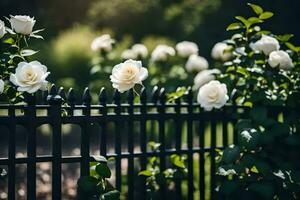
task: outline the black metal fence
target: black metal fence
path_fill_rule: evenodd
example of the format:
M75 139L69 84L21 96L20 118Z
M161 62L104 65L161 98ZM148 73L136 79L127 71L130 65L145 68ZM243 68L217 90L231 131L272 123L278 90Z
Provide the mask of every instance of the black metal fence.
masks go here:
M82 104L75 103L75 96L72 88L66 96L62 88L57 91L54 85L49 92L44 93L42 102L38 102L35 97L27 97L27 105L0 105L0 126L6 126L9 131L8 142L8 157L0 159L0 166L6 166L8 172L7 191L9 200L16 199L16 177L15 168L17 164L27 164L27 200L36 200L36 167L39 162L52 162L52 199L57 200L62 199L61 193L62 163L80 163L80 175L89 175L89 162L94 159L90 153L91 134L99 135L99 151L101 155L114 158L114 167L115 186L128 199L145 199L146 189L145 183L141 183L136 172L147 168L147 158L156 155L160 158L160 167L163 171L168 165L167 157L172 154L187 155L188 180L177 181L174 188L174 199L214 199L216 183L216 148L221 148L237 141L237 137L233 128L236 119L231 114L233 110L242 108L225 107L219 111L205 112L193 100L193 92L189 91L185 97L172 103L166 103L167 98L164 89L153 88L151 97L147 97L146 90L142 90L139 103L135 103L133 91L129 91L126 95L126 100L119 92L114 92L112 103L108 103L108 98L104 88L100 91L98 105L91 104L92 99L88 89L83 93ZM75 124L81 127L80 156L62 156L62 124ZM52 155L38 156L36 150L36 128L44 124L49 124L52 128ZM27 131L27 156L22 158L16 158L16 125L23 126ZM159 152L150 152L146 143L151 140L161 143ZM96 123L100 128L96 133L93 127ZM63 102L63 98L67 101L67 105Z

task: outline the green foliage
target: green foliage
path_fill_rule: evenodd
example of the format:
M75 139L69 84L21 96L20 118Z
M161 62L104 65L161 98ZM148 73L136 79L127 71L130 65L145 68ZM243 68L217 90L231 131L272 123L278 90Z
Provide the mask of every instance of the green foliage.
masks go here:
M298 150L300 146L299 137L299 122L300 116L299 97L300 83L299 48L289 42L293 34L275 35L267 30L263 30L260 26L267 19L272 18L273 12L265 11L260 6L252 4L248 4L252 9L255 16L247 18L240 16L235 17L238 21L228 26L227 30L234 31L238 33L226 42L233 47L233 56L231 60L223 64L223 74L219 79L225 82L232 93L232 103L249 107L242 117L238 117L235 129L238 134L238 144L228 147L221 153L222 157L219 163L219 170L218 174L224 177L220 178L219 193L220 197L228 199L300 199L300 193L299 168L300 166ZM257 52L252 49L250 44L255 42L260 39L262 34L267 34L275 38L279 41L281 50L288 52L293 62L294 67L289 70L271 67L268 62L269 55Z
M179 87L175 92L169 93L167 95L167 101L170 102L174 102L175 100L180 98L187 94L187 88L185 87Z
M94 156L95 161L90 163L90 176L84 176L79 179L77 184L78 186L77 193L78 191L78 199L81 200L87 199L104 200L119 200L120 198L120 192L114 189L113 187L106 179L111 177L111 172L108 166L107 167L108 162L105 157L101 156Z
M173 154L174 155L171 155L169 159L171 164L171 166L163 171L161 171L159 166L160 162L159 158L155 156L149 158L147 169L145 170L140 171L138 175L146 177L147 195L147 199L158 199L159 197L159 191L161 187L169 188L170 184L176 180L182 180L186 178L187 174L186 157ZM151 140L148 144L150 147L152 151L156 152L159 150L160 144L152 141Z

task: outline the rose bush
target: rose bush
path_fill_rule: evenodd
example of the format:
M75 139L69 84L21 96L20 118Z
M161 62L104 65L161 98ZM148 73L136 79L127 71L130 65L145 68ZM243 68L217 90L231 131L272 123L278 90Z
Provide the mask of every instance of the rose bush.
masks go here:
M46 90L48 82L45 80L49 74L47 71L47 67L36 61L31 61L31 57L38 52L30 49L28 45L29 38L35 38L42 39L42 36L37 34L43 30L32 31L36 21L32 18L28 16L15 15L17 16L10 16L9 21L11 28L6 27L4 22L0 20L0 69L0 102L17 103L24 101L23 93L26 92L32 94L39 90Z
M232 57L221 65L222 74L218 76L218 80L226 84L231 97L230 102L243 107L247 110L242 117L238 111L231 113L236 119L235 130L238 134L238 143L230 146L220 152L219 167L217 172L219 176L218 197L222 199L300 199L300 174L299 149L300 145L299 130L300 109L299 105L300 95L300 68L299 64L300 48L295 46L289 41L292 35L276 35L267 30L262 29L262 23L274 14L264 10L259 5L249 4L256 15L248 18L236 16L237 21L229 25L227 29L235 32L232 37L224 41L229 47L226 52L231 53Z

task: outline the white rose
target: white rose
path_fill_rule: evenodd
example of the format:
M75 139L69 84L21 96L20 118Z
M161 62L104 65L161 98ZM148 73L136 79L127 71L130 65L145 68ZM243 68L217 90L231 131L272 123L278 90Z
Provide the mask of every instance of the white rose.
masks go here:
M41 63L37 61L33 61L29 63L25 62L20 62L17 67L16 70L15 74L11 74L10 76L10 80L14 85L18 86L18 91L33 93L39 90L47 90L47 86L48 82L46 79L50 73L51 72L47 72L47 67L41 64Z
M255 42L256 43L251 43L250 46L253 51L257 51L262 53L262 51L265 55L269 55L272 51L276 51L279 50L280 46L278 41L274 38L270 36L264 35L262 35L261 39Z
M146 68L142 67L142 65L141 61L136 61L131 59L124 62L114 66L114 67L112 71L112 75L110 77L111 82L113 83L112 86L120 92L122 93L132 88L137 84L142 84L142 81L146 79L148 76L148 71Z
M175 47L177 51L179 56L183 57L185 57L183 58L188 57L193 54L198 54L198 47L196 43L188 41L183 41L179 43Z
M6 31L4 22L1 20L0 21L0 39L5 35Z
M223 42L218 42L220 43L216 43L212 49L211 54L212 58L216 59L217 60L227 61L228 60L232 57L232 52L229 52L231 48L232 47Z
M36 20L33 20L35 19L28 16L17 15L15 16L11 16L10 21L12 29L17 33L23 34L25 35L29 35L31 34L33 30L33 26L35 25Z
M193 90L197 90L202 86L207 83L213 80L215 80L216 77L215 74L219 74L221 73L220 70L216 69L212 69L208 70L204 70L200 72L196 75L194 79L194 83Z
M207 60L203 57L202 57L194 54L190 56L189 57L187 61L185 66L188 72L196 71L197 72L207 69L209 65Z
M104 35L98 37L94 39L92 43L91 44L91 49L94 51L101 51L108 52L112 50L113 45L115 42L115 40L111 38L112 37L108 34L104 34Z
M136 53L131 49L127 49L123 51L121 55L121 58L126 60L129 59L136 59L137 57Z
M284 70L289 70L293 68L294 66L292 60L289 55L289 54L284 51L280 50L278 51L274 51L270 53L268 60L269 65L274 68L277 67Z
M160 61L165 61L167 60L169 56L173 56L175 55L175 51L174 48L167 45L161 44L162 45L158 45L154 50L151 55L151 60L155 62Z
M199 90L198 97L197 99L201 107L208 111L212 110L214 108L220 108L225 105L229 98L227 94L227 88L225 84L219 82L219 81L214 80L202 86Z
M4 82L1 78L0 80L0 94L2 94L4 90Z
M138 57L141 58L146 58L148 55L148 50L146 46L142 44L137 44L133 45L131 49L132 49L132 50L136 55L138 59Z

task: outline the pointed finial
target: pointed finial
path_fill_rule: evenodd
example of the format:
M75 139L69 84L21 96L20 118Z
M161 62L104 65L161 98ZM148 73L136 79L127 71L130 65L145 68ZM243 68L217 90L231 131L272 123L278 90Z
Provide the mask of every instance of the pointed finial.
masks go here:
M52 84L50 88L50 89L49 95L53 95L52 96L57 94L57 90L55 84Z
M48 90L46 90L42 92L42 100L44 104L47 103Z
M166 100L166 93L164 88L161 88L159 95L159 101L161 104L165 104Z
M103 86L100 91L98 99L100 104L103 105L105 105L107 100L107 93L105 88Z
M120 92L118 90L114 90L113 98L113 102L116 104L120 104L121 100Z
M65 91L63 87L60 87L58 91L58 94L63 98L61 99L66 100L66 96Z
M154 87L152 91L152 101L153 103L157 103L159 94L159 91L158 86L154 86Z
M142 104L146 104L147 100L147 96L146 89L144 88L142 88L141 93L140 99Z
M47 96L47 100L50 105L57 105L62 103L63 102L62 97L57 94L57 90L55 85L53 83L50 89L49 95Z
M193 103L193 92L191 87L188 88L187 96L187 100L189 104Z
M134 100L134 93L133 89L130 89L127 93L127 100L129 104L133 104Z
M67 97L68 102L70 105L74 105L76 100L74 90L73 88L70 88L68 92Z
M86 87L84 91L82 99L83 99L83 105L90 105L92 100L92 98L88 87Z
M176 104L180 104L181 102L181 97L177 98L176 97L175 102ZM180 91L181 88L179 86L176 91Z

